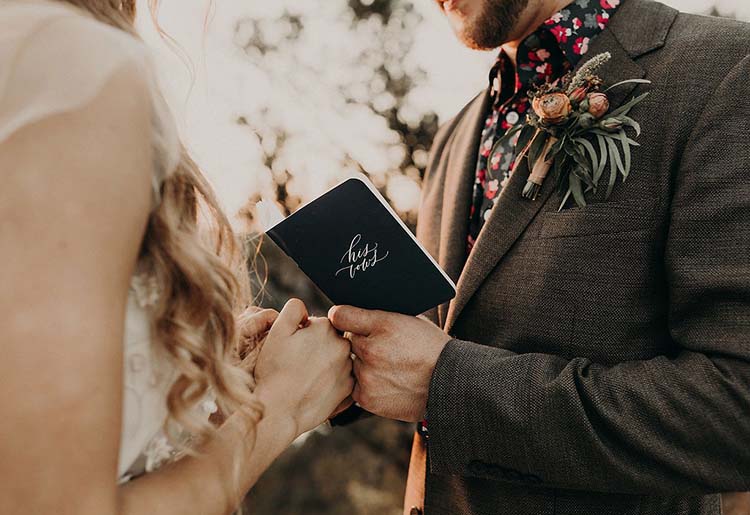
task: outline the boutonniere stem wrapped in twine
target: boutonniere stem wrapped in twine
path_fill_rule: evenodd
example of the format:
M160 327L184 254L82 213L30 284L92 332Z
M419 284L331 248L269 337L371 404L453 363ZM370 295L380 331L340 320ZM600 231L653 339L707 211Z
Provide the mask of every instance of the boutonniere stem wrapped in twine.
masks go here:
M598 191L600 180L608 169L606 198L610 196L619 174L624 182L630 173L632 148L639 144L627 135L626 129L630 128L640 135L640 125L627 114L649 94L644 93L611 112L607 92L623 84L632 83L651 84L645 79L631 79L617 83L602 91L603 82L594 72L612 57L609 53L602 53L587 62L573 75L568 75L561 81L546 84L531 93L532 109L525 124L519 124L505 134L498 144L518 134L516 168L524 158L528 160L531 173L522 192L523 197L532 200L536 199L547 176L552 171L563 198L560 209L564 207L571 195L578 206L586 206L585 194Z

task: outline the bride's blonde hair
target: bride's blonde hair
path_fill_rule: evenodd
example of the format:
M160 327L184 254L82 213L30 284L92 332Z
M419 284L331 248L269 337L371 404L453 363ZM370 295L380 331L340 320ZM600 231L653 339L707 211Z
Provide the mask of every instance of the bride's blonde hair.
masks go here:
M197 438L211 435L212 425L194 408L211 392L224 415L241 410L256 424L262 416L262 406L252 394L252 376L237 365L238 337L236 318L247 295L243 285L246 281L245 263L228 219L220 209L213 191L194 162L183 149L179 165L161 185L161 204L151 213L140 253L149 265L160 292L159 300L153 310L153 328L155 344L163 349L177 368L179 375L168 394L167 405L170 417ZM134 28L135 0L58 0L86 10L99 20L138 37ZM209 243L198 225L199 212L211 227ZM159 0L148 0L153 13Z

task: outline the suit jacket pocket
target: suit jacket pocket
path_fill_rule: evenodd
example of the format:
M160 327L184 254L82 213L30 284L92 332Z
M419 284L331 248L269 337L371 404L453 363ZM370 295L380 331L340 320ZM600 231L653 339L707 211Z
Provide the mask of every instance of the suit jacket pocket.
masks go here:
M659 198L653 198L630 200L619 202L605 202L588 205L582 208L578 207L567 209L560 212L555 211L543 212L540 238L551 238L572 237L599 234L610 234L643 230L655 224L655 216Z

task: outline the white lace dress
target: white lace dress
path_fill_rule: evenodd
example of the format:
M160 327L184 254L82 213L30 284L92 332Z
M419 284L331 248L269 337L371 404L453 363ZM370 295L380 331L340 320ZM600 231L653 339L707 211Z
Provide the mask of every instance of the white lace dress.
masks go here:
M96 98L113 73L125 66L136 66L153 90L154 207L158 202L159 183L177 166L180 149L175 125L156 87L148 52L142 43L122 32L98 21L70 6L53 0L0 0L0 143L17 131L44 118L81 108ZM175 377L175 370L164 356L160 356L151 345L149 309L158 293L147 275L137 275L132 279L125 321L123 423L117 479L123 481L153 470L174 456L174 451L164 435L163 427L167 417L166 395ZM209 402L202 408L209 412L215 407Z

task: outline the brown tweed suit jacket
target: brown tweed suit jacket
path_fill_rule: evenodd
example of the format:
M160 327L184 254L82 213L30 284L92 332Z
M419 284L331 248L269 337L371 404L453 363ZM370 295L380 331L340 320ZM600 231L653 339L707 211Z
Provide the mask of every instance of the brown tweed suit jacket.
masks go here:
M529 170L521 167L513 176L466 263L464 253L471 191L480 131L485 114L487 94L478 97L436 135L425 185L417 236L459 285L457 299L431 314L454 337L441 356L432 379L428 408L430 438L425 465L424 445L415 440L405 512L418 505L428 515L635 515L720 514L719 491L750 490L750 55L750 26L739 22L688 15L649 0L625 0L606 30L591 43L590 56L609 50L613 58L599 73L608 85L630 78L648 78L652 85L631 85L614 90L614 106L648 89L652 94L630 114L643 128L629 180L618 184L609 200L603 201L603 191L586 207L557 211L561 198L549 179L535 203L519 198Z

